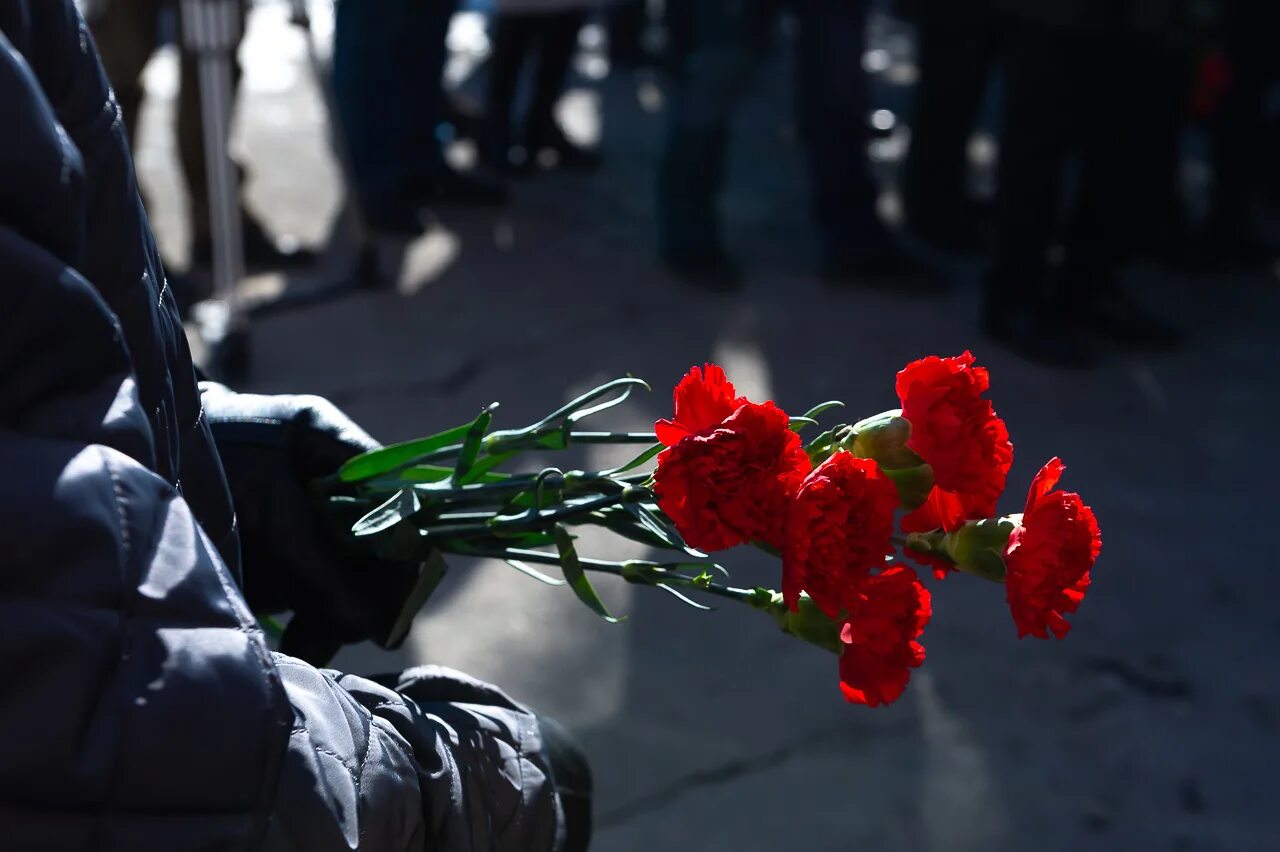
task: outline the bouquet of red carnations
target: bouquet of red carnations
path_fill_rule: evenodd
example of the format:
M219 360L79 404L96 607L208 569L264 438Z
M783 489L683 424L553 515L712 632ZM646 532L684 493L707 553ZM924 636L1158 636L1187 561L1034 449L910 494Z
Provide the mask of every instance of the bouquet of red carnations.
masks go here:
M692 368L674 389L674 417L656 422L653 432L604 432L581 429L581 421L624 400L643 381L627 377L596 387L535 423L520 429L490 431L494 405L466 425L355 457L321 487L328 508L358 542L387 558L423 560L423 572L400 617L400 636L445 574L445 553L497 558L538 581L568 587L599 616L615 622L587 577L595 571L664 590L688 605L707 610L690 595L705 594L739 602L769 614L784 632L839 654L840 687L847 700L872 706L895 701L926 654L919 639L931 616L930 594L913 568L893 562L899 553L942 578L956 570L1003 584L1018 634L1062 638L1070 627L1063 614L1075 612L1085 594L1101 543L1097 519L1078 494L1055 489L1065 466L1055 457L1035 476L1022 514L995 515L1013 457L1007 429L986 398L988 374L969 353L949 358L930 356L907 365L896 377L900 408L801 438L842 402L825 402L793 417L771 402L754 402L738 395L720 366ZM557 450L584 443L649 444L629 463L606 470L514 470L521 452ZM780 590L729 586L727 570L707 555L747 543L781 558ZM614 561L582 557L575 548L574 527L599 526L673 557ZM563 581L545 574L537 565L558 565Z

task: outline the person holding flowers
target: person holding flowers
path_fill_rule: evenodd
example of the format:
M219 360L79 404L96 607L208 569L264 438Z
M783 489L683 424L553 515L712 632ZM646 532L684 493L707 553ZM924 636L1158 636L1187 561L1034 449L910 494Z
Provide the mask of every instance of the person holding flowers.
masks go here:
M331 405L315 397L257 397L210 386L203 397L139 197L121 121L87 29L71 0L0 0L0 106L9 121L0 154L0 263L9 308L0 318L0 610L5 625L0 664L0 847L16 850L447 850L457 852L586 849L591 773L557 729L490 684L435 666L371 680L319 668L339 642L369 639L388 647L404 638L395 618L420 569L413 561L372 561L343 545L307 492L306 482L376 444ZM250 607L293 611L280 654L271 651Z

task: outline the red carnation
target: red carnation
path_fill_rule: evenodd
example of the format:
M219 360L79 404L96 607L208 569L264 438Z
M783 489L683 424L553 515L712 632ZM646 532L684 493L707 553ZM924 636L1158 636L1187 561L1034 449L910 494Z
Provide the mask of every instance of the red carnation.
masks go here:
M853 594L855 588L873 568L884 567L885 557L895 552L890 539L899 498L895 486L874 460L857 458L847 451L837 451L805 478L787 514L782 586L784 600L794 612L801 592L806 591L823 612L834 619Z
M841 689L847 701L872 707L893 702L901 695L909 679L909 669L920 666L925 658L925 649L917 640L931 617L931 597L912 570L902 566L895 566L863 580L858 591L849 602L847 618L842 626L840 637L843 647L840 659Z
M770 401L762 404L745 402L713 428L686 435L658 455L653 487L659 507L670 517L688 544L704 551L720 550L749 541L761 541L780 549L787 504L812 466L798 435L789 428L789 416Z
M737 397L735 389L720 366L706 363L703 368L692 367L674 389L674 420L660 420L654 425L658 440L666 446L672 447L681 439L690 435L706 435L715 429L741 405L747 402L746 397Z
M968 350L960 356L947 358L932 356L908 364L897 376L896 388L905 417L913 427L907 445L934 469L935 484L924 504L903 519L903 529L908 532L921 532L941 528L949 532L959 528L964 522L993 516L1012 461L1012 447L1005 424L995 413L991 402L981 397L990 385L987 369L973 366L974 358Z
M1079 494L1053 489L1065 469L1060 459L1054 458L1045 465L1033 480L1022 519L1012 532L1005 552L1007 598L1020 637L1030 634L1047 639L1049 630L1060 640L1071 627L1062 614L1076 611L1090 583L1090 571L1101 549L1100 531L1092 509L1084 504Z

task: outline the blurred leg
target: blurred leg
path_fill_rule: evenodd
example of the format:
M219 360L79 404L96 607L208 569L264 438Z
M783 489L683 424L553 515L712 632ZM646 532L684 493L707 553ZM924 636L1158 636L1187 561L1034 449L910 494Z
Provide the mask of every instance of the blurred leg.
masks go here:
M1063 35L1026 24L1010 32L1006 69L1005 122L1001 139L997 207L997 243L986 291L987 316L1025 311L1036 312L1044 309L1046 260L1059 201L1064 164L1080 122L1076 107L1078 87L1073 78L1080 57Z
M1268 0L1231 0L1225 4L1226 49L1231 68L1231 80L1211 128L1211 136L1215 176L1208 227L1210 237L1225 253L1249 256L1257 252L1261 238L1258 220L1256 183L1268 160L1274 159L1266 130L1266 96L1280 77L1280 62L1273 43L1276 30L1280 25L1280 6Z
M1152 216L1151 202L1159 169L1149 137L1158 116L1151 102L1152 87L1147 74L1155 59L1140 40L1115 37L1091 38L1086 57L1080 57L1092 69L1106 69L1105 74L1094 71L1080 84L1091 92L1086 119L1081 123L1084 135L1079 184L1064 238L1064 265L1072 291L1063 294L1065 302L1077 304L1090 302L1100 287L1107 287L1117 268L1142 240Z
M1090 71L1082 86L1092 94L1087 117L1079 186L1064 242L1061 305L1063 315L1127 343L1163 347L1177 345L1181 335L1151 314L1118 285L1117 273L1148 241L1167 169L1158 137L1166 128L1165 107L1157 95L1168 86L1162 46L1155 38L1105 36L1092 38L1086 55Z
M867 168L867 84L860 60L865 48L866 0L795 0L800 26L796 57L798 118L810 173L812 203L824 264L837 264L885 250L889 238L875 211L878 190Z
M586 11L570 10L540 16L540 50L526 122L526 137L532 140L543 140L550 142L560 137L554 113L555 107L564 91L566 76L577 48L579 31L586 19Z
M1047 293L1047 253L1053 234L1066 157L1076 148L1082 125L1090 119L1082 107L1094 93L1080 75L1094 59L1075 36L1030 25L1019 25L1010 34L1006 62L1005 128L1002 136L997 207L997 243L991 269L985 282L984 326L987 334L1026 357L1056 366L1081 367L1092 365L1094 356L1075 333L1067 317L1050 309Z
M491 132L490 155L500 165L506 161L511 143L512 112L515 104L520 76L537 30L536 16L499 13L494 20L492 38L492 52L488 70L486 110Z
M967 159L968 142L981 106L995 52L994 26L989 8L989 0L955 0L943 3L927 2L920 5L917 22L917 58L920 77L915 89L911 118L911 142L903 173L902 190L906 218L914 232L931 241L948 242L968 224Z
M672 79L667 136L659 164L658 185L659 244L663 255L671 262L718 262L724 258L716 202L724 180L730 120L738 98L756 64L761 36L768 26L766 3L740 3L733 0L670 0L667 10L672 34Z
M446 40L450 23L459 5L459 0L417 0L410 8L411 15L410 30L407 36L411 43L406 49L404 74L409 77L420 102L417 107L422 110L425 133L416 155L429 176L446 170L442 145L436 130L445 118L446 106L443 75L448 56ZM381 3L371 4L380 7Z
M429 112L431 98L422 96L423 88L439 88L439 79L417 71L435 64L421 59L428 51L422 40L422 33L412 30L420 16L414 12L419 0L382 0L376 4L364 0L339 0L337 7L332 76L334 95L359 196L365 210L375 215L381 212L391 213L405 204L403 197L419 157L433 142L434 123Z

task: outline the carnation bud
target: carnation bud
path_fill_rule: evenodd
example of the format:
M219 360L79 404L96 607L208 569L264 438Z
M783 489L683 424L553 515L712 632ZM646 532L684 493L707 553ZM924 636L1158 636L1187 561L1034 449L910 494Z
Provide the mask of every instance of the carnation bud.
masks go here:
M970 522L944 537L943 546L946 553L955 563L958 569L974 575L997 582L1004 582L1006 567L1003 556L1010 536L1022 516L1018 515L1008 517Z
M912 511L924 503L934 484L933 468L907 446L912 428L910 422L901 416L901 409L894 409L861 421L838 434L839 446L850 451L857 457L873 459L897 487L900 501L904 509Z

